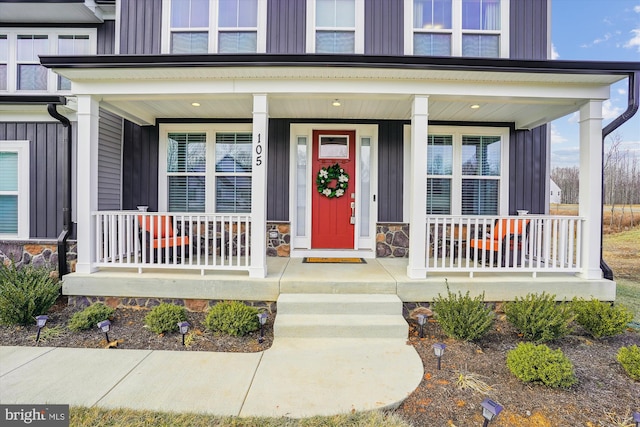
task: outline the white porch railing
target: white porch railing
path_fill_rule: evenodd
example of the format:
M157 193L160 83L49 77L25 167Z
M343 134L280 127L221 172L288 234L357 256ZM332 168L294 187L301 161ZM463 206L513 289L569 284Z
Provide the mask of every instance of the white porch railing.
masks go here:
M95 244L96 252L95 267L136 268L141 272L143 268L199 269L203 275L206 270L249 270L250 264L249 251L251 239L250 232L251 214L152 213L136 211L100 211L92 213L96 224Z
M582 229L583 219L579 217L561 216L526 215L520 216L429 216L427 220L427 241L426 262L427 270L433 272L468 272L471 278L475 272L525 272L532 273L533 277L542 272L579 272L581 268Z

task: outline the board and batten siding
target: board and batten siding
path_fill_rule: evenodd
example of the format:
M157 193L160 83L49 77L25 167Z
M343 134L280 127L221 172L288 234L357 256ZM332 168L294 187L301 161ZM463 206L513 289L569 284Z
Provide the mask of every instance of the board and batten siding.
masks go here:
M510 5L510 59L522 59L541 60L548 59L550 50L549 27L549 19L550 7L549 0L511 0Z
M121 186L122 164L122 139L123 119L120 117L101 108L100 111L98 157L98 210L117 210L121 209Z
M162 7L162 0L121 0L120 29L120 54L161 54Z
M403 126L408 123L404 121L383 121L379 123L378 136L378 222L403 222L403 185L404 167L403 163L404 145Z
M106 20L102 25L98 25L97 30L97 55L115 54L115 38L116 26L114 20Z
M367 0L365 3L365 21L364 44L364 53L372 55L403 55L404 51L404 1L376 0Z
M122 172L122 210L135 210L138 205L148 206L150 211L158 211L158 149L158 126L148 126L142 127L124 119L123 135Z
M57 122L2 122L0 126L0 140L29 140L30 152L30 168L29 173L30 203L29 222L30 238L37 239L49 239L56 238L62 229L63 219L62 215L63 195L62 181L64 153L64 143L67 133L66 127ZM75 139L75 127L72 123L74 129L73 138Z
M268 141L267 174L267 221L289 221L289 183L290 161L290 128L291 120L281 119L269 119Z
M287 54L300 54L305 53L306 27L306 0L269 0L267 7L267 15L266 38L267 44L266 49L268 53Z
M520 209L524 209L533 214L545 214L547 207L547 158L548 154L547 125L543 125L530 131L512 131L510 136L509 163L509 214L515 214Z

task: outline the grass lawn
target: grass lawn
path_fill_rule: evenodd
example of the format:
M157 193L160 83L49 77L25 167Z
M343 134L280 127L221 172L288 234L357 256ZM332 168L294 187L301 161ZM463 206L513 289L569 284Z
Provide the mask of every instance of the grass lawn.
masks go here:
M640 323L640 230L640 226L630 230L619 233L607 234L604 237L603 248L603 255L605 260L613 270L615 279L617 283L617 301L629 307L634 313L634 321Z

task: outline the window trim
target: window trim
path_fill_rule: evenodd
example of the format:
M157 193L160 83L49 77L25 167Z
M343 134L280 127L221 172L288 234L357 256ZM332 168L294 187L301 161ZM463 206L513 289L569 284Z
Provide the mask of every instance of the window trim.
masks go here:
M209 0L209 27L195 27L190 29L190 32L201 32L206 31L208 34L208 53L218 53L218 35L222 32L233 32L232 29L236 27L218 27L218 20L219 0ZM256 43L256 53L266 53L266 36L267 14L267 2L262 0L257 0L257 27L237 27L238 32L255 29L257 38ZM171 23L171 0L162 0L162 18L161 41L161 54L171 54L171 34L172 30Z
M451 135L453 139L453 163L451 197L451 211L450 215L461 215L462 209L462 179L469 176L463 176L461 164L462 160L462 136L499 136L501 139L501 146L500 175L497 179L500 183L498 215L508 215L509 211L509 162L510 132L509 128L497 127L488 127L462 126L458 127L446 126L428 126L428 135ZM425 181L428 176L426 169L424 172ZM427 157L430 153L427 149Z
M215 134L221 132L237 132L242 133L253 132L253 128L251 123L212 123L206 124L187 123L183 124L160 124L159 131L158 188L158 210L161 212L168 212L168 176L171 174L167 172L167 151L168 133L175 133L183 132L192 133L205 133L206 137L205 202L205 212L210 213L216 213L215 206L216 194L215 179L218 174L215 170ZM252 172L249 176L253 176Z
M11 240L11 239L20 240L24 240L29 239L30 235L30 142L27 140L0 140L0 152L14 152L18 154L18 188L17 192L18 200L18 230L17 234L0 234L0 239Z
M316 0L306 0L306 53L316 53L315 39L317 27L316 26ZM364 32L365 24L364 20L365 10L364 0L354 0L355 4L355 23L354 32L355 36L354 47L354 54L364 54ZM334 30L351 30L351 28L337 27ZM322 29L326 30L326 27L319 27Z
M510 8L509 10L510 0L500 0L500 30L466 30L462 28L462 0L452 0L452 28L448 29L429 31L429 33L447 34L451 34L451 57L462 57L462 41L463 35L499 35L500 49L500 53L499 58L509 58L510 48L510 40L509 36L510 32ZM404 55L414 55L413 37L415 32L413 26L413 4L414 0L404 0Z
M71 90L58 90L58 74L47 68L47 90L17 90L17 67L19 63L36 63L32 62L17 61L17 41L18 35L46 35L48 39L48 55L58 55L58 37L72 35L85 36L89 36L90 54L95 55L97 51L97 29L93 28L47 28L25 27L0 28L0 34L7 35L8 47L7 82L7 90L0 90L0 94L5 93L18 93L23 94L46 93L55 93L70 94Z

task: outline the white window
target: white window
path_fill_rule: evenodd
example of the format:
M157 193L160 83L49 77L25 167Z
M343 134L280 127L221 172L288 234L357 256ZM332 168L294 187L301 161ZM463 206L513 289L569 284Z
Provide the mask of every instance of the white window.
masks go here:
M364 0L307 0L307 53L364 53Z
M258 0L163 0L163 30L162 53L190 54L205 53L253 53L266 51L266 1Z
M493 57L508 57L509 51L508 29L509 25L509 0L405 0L405 55L442 56Z
M10 238L29 239L29 141L0 141L0 238Z
M162 127L160 145L159 190L159 209L174 212L246 213L251 211L251 172L252 136L250 125L167 125Z
M427 214L462 215L491 215L506 214L508 210L508 168L508 130L483 129L481 128L452 130L433 126L429 128L429 134L427 144Z
M68 80L58 76L50 70L40 65L39 55L73 55L96 54L96 29L55 29L33 28L0 28L0 91L15 92L46 92L67 91L71 89L71 85Z

